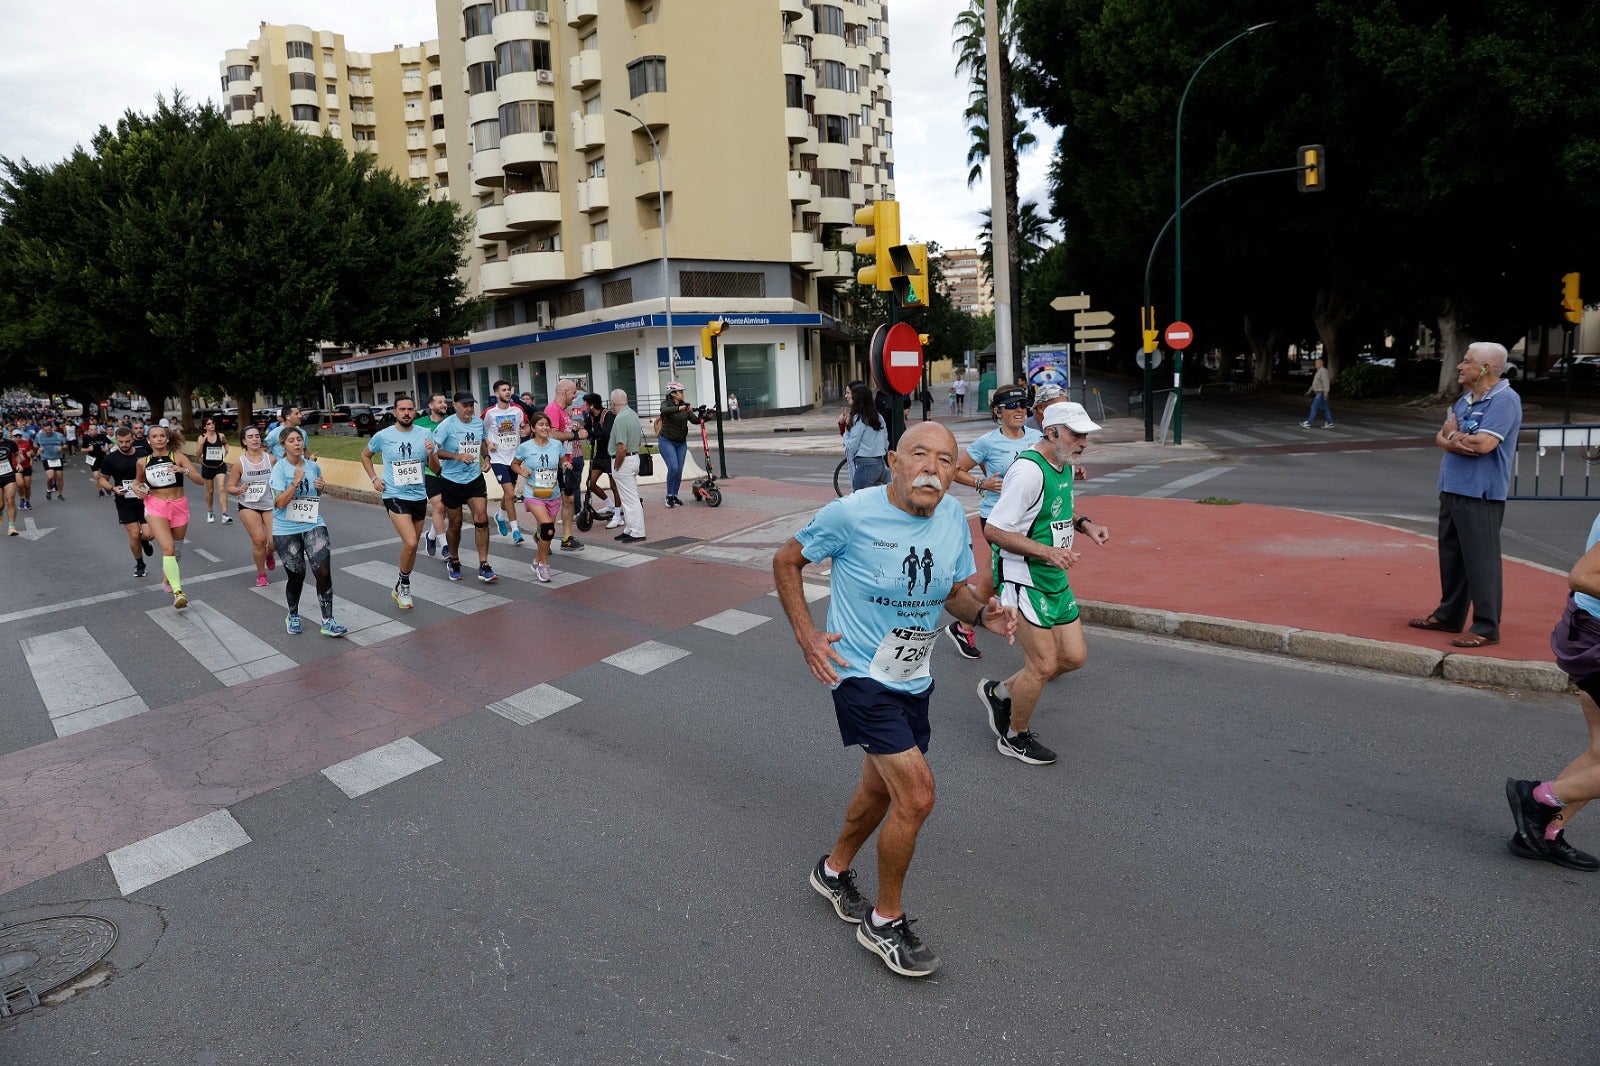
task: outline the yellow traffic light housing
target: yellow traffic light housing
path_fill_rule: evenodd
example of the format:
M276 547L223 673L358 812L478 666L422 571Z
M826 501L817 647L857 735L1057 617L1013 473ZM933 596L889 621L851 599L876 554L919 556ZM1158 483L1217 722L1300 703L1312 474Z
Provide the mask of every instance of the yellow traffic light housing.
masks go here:
M1562 275L1563 291L1562 306L1565 320L1575 324L1581 324L1583 316L1584 305L1580 294L1580 273L1573 272Z
M1323 145L1310 145L1301 147L1298 151L1298 161L1301 169L1297 172L1298 189L1302 192L1319 192L1325 190L1325 149Z
M1155 324L1155 307L1143 307L1141 311L1141 325L1143 340L1143 351L1147 354L1153 353L1158 346L1160 331Z
M872 229L872 235L857 242L855 246L856 254L873 258L873 265L857 270L858 284L889 292L892 288L893 264L889 250L900 243L900 220L898 201L884 200L875 202L857 210L854 216L855 225Z
M701 330L701 350L702 357L708 360L714 359L715 353L715 345L714 338L720 335L727 327L726 320L720 318L707 323Z
M929 291L928 250L925 244L894 245L889 250L894 273L890 280L894 295L903 310L921 310L929 307Z

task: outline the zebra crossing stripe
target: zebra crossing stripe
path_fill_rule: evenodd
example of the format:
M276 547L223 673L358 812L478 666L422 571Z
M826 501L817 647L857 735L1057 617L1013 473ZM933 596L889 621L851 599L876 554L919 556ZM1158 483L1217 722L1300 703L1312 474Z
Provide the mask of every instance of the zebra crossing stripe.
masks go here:
M405 737L324 769L321 773L349 798L354 799L442 761L440 757L410 737Z
M487 706L488 710L516 724L526 726L581 702L580 698L548 684L540 684L507 697Z
M491 565L502 579L508 578L520 582L536 584L548 588L558 588L577 583L588 579L588 575L578 573L558 566L552 570L550 582L540 582L532 568L532 557L521 559L490 556ZM552 553L552 560L557 557Z
M464 581L453 582L412 572L411 585L414 598L453 610L463 614L470 614L510 602L508 599L480 591L474 568L463 562ZM370 561L341 568L341 572L378 584L389 590L394 587L396 571L392 563Z
M598 546L585 545L584 557L613 566L622 567L631 567L652 561L656 557L646 554L619 550Z
M125 896L251 842L251 838L226 809L221 809L130 845L114 850L106 855L121 892Z
M767 616L734 609L729 609L693 623L697 626L728 635L739 635L770 620Z
M602 662L641 676L652 672L690 654L686 650L655 641L647 641L604 658Z
M1142 498L1168 498L1178 492L1227 473L1234 468L1225 466L1217 466L1177 480L1161 487L1140 494Z
M148 707L106 653L83 626L68 630L26 638L21 641L21 649L57 736L64 736L145 712Z
M165 607L145 612L223 685L231 686L294 668L297 664L260 638L208 604L196 601L186 610L180 611Z

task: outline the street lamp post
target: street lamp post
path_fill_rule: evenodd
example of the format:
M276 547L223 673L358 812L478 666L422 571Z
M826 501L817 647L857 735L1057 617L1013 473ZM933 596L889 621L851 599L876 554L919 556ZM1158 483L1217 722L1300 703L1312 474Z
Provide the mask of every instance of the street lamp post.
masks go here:
M662 248L661 253L668 353L669 359L669 379L676 380L676 352L674 347L670 273L662 162L658 144L649 127L633 113L621 108L614 108L616 112L634 121L646 134L651 146L658 174L658 211L660 218Z
M1175 190L1174 233L1174 321L1183 321L1182 294L1182 268L1181 213L1184 202L1181 177L1181 133L1184 107L1189 92L1202 70L1214 57L1239 40L1274 23L1270 21L1251 26L1223 43L1206 56L1192 73L1181 96L1177 111L1174 151ZM1174 444L1182 444L1182 370L1183 356L1181 351L1174 351Z

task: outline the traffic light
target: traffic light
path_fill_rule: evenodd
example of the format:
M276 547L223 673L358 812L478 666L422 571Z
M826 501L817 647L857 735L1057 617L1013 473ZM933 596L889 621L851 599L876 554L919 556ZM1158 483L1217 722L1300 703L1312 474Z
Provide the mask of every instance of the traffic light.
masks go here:
M929 279L927 246L923 244L894 245L890 249L893 272L890 280L892 290L902 309L908 311L926 309L929 305Z
M1563 291L1562 305L1565 321L1581 325L1584 307L1580 294L1580 273L1573 272L1562 275Z
M714 359L715 353L715 344L713 339L721 334L727 327L726 320L720 318L707 323L701 330L702 352L702 357L708 360Z
M1141 311L1141 328L1143 339L1143 350L1146 354L1153 353L1157 348L1160 334L1160 330L1155 326L1155 307L1143 307Z
M872 229L872 235L856 243L855 250L858 255L873 257L873 265L857 270L857 283L883 291L890 291L894 265L890 255L890 249L900 244L900 219L898 202L890 200L877 201L857 210L854 217L855 225Z
M1325 150L1323 145L1308 145L1298 149L1298 161L1301 168L1297 172L1298 189L1302 192L1319 192L1324 190L1326 178L1325 171Z

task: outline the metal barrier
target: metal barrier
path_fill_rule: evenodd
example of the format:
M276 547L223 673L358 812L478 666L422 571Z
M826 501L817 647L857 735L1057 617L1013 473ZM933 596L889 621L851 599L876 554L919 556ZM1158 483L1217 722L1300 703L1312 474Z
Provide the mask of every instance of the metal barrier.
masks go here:
M1524 426L1513 454L1511 486L1508 499L1536 501L1583 500L1600 500L1600 424L1556 424L1540 426Z

